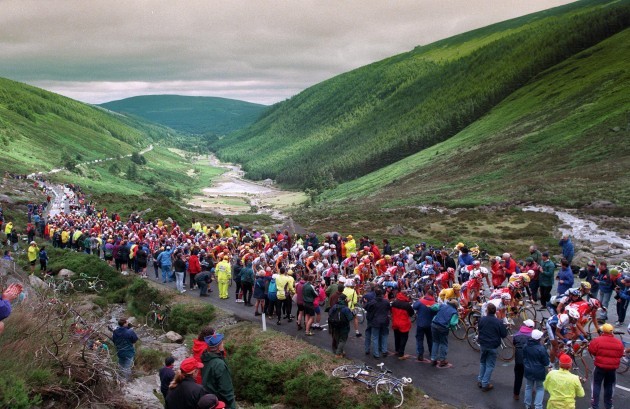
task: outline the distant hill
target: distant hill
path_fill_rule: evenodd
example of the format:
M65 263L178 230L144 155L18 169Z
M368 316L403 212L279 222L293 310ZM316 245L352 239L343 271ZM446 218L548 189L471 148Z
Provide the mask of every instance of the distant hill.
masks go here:
M531 201L565 207L581 206L602 198L627 207L630 202L630 181L626 175L630 166L630 70L626 56L630 55L630 28L604 41L539 74L528 84L512 94L483 117L451 138L393 164L324 193L321 197L329 208L332 202L354 203L364 209L373 206L390 208L434 203L458 206L474 206L479 204Z
M324 188L368 174L451 138L487 114L503 100L526 85L546 70L611 37L627 28L630 23L630 1L586 0L511 20L466 33L403 53L338 76L318 84L283 102L273 106L254 124L227 137L217 139L211 145L220 158L241 163L248 176L257 179L272 178L287 186ZM580 77L572 80L579 85Z
M0 142L2 146L1 167L3 171L25 172L49 170L63 165L63 157L79 157L84 161L129 154L134 151L138 151L147 146L153 141L174 139L178 134L171 129L135 118L129 118L94 107L48 91L0 77Z
M134 115L165 126L184 132L195 134L213 133L219 135L225 135L250 125L258 118L266 106L243 101L223 98L170 95L148 95L133 97L101 104L100 106L116 112Z

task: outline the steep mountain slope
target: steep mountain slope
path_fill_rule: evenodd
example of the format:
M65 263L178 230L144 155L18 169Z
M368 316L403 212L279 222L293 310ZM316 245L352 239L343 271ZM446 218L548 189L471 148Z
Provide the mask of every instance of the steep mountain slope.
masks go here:
M630 0L608 1L587 0L508 21L431 44L338 76L309 88L291 99L270 108L261 119L248 128L214 142L212 146L221 158L242 163L247 175L254 178L272 178L289 186L312 187L326 187L364 175L448 139L484 115L505 98L543 71L623 30L630 23Z
M5 79L0 77L0 142L3 146L2 169L14 172L26 172L47 170L62 166L65 158L78 158L82 161L129 154L147 146L154 140L172 139L176 136L176 132L165 127L111 113L35 87Z
M324 201L352 202L363 207L394 207L432 203L443 203L453 205L474 205L518 200L552 204L567 207L589 203L598 199L611 200L621 205L630 204L630 182L627 177L630 161L630 69L627 57L630 53L630 28L541 73L527 85L511 95L485 116L448 140L363 177L341 185L321 196Z
M133 97L101 104L101 106L110 110L122 113L130 114L144 118L152 122L158 123L183 132L198 134L209 133L224 135L245 127L254 122L267 106L237 100L213 97L205 97L170 95L148 95Z

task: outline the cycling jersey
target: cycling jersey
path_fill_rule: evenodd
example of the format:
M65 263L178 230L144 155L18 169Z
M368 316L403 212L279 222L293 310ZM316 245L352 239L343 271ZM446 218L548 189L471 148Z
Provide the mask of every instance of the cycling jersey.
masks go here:
M439 294L439 299L442 301L447 301L451 299L457 299L458 295L455 294L455 290L451 288L444 288Z
M491 304L495 305L497 313L499 313L506 310L506 306L503 302L502 299L498 298L500 299L492 299L486 302L482 305L481 312L482 316L486 316L487 314L487 308L489 304Z
M558 328L563 336L567 334L571 328L575 327L575 324L571 323L567 314L562 314L558 315L556 314L549 318L546 324L548 332L549 337L552 341L556 339L555 333Z

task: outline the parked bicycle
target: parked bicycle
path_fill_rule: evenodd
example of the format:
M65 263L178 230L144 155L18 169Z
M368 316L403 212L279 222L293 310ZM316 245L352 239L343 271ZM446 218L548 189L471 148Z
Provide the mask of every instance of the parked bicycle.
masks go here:
M171 307L170 305L161 305L152 301L150 305L151 310L147 315L145 321L146 325L155 328L160 328L166 332L168 328L169 317L170 313Z
M60 292L64 294L69 294L75 291L75 287L73 283L65 276L60 279L56 279L53 275L45 275L44 281L49 288L55 292Z
M344 379L351 379L364 384L369 388L375 388L376 394L384 393L392 396L395 400L395 407L398 408L403 404L404 398L404 394L403 387L412 384L412 379L404 377L399 379L391 375L392 371L386 368L383 363L377 364L378 370L373 369L365 364L361 365L343 365L332 370L332 376Z
M107 282L96 277L91 277L86 274L82 273L80 275L81 278L74 281L73 284L76 291L83 292L94 292L99 293L99 292L107 290L108 286Z

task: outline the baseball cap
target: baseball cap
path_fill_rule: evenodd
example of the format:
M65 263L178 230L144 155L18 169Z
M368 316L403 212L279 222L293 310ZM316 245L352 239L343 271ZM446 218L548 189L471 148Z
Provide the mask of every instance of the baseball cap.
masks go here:
M213 335L205 337L204 340L208 346L213 347L219 345L223 340L225 335L218 333L213 334Z
M225 403L218 400L215 394L207 394L202 396L198 402L197 407L199 409L220 409L225 408Z
M561 366L571 366L572 364L572 360L570 356L566 354L562 354L559 359L559 362Z
M538 330L533 330L531 334L532 338L532 339L536 340L540 340L542 338L543 334L543 332Z
M606 323L601 326L601 330L605 333L612 333L614 329L614 328L611 324L607 323Z
M200 362L199 362L194 358L192 357L184 359L180 364L180 370L186 373L189 373L196 369L201 369L204 365Z
M523 321L523 325L524 325L530 328L533 328L535 325L534 321L530 319L526 319L528 320Z

